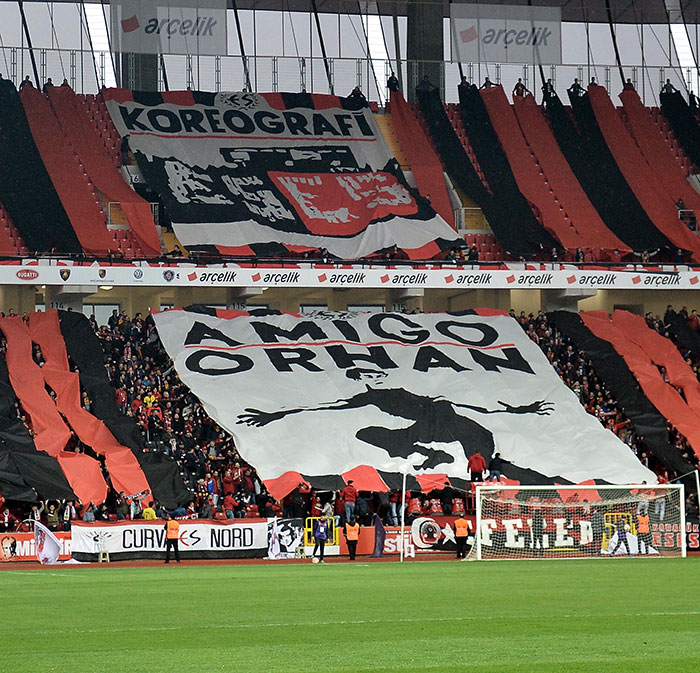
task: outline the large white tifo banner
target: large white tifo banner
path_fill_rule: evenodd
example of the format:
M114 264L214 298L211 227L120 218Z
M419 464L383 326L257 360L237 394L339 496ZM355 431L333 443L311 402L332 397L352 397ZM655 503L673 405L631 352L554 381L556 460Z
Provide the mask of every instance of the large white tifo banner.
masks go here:
M123 560L146 558L158 556L162 558L165 550L165 522L161 520L153 521L136 520L106 524L86 524L82 522L75 522L71 529L72 537L71 550L73 558L83 561L96 560L100 551L109 552L110 559ZM268 549L268 520L251 521L239 520L216 521L204 520L180 521L179 552L186 558L219 558L264 556Z
M423 260L459 243L456 232L410 187L388 147L369 108L343 109L348 99L281 94L223 93L197 93L197 104L183 105L111 100L109 91L105 96L109 113L121 136L127 136L146 181L162 197L180 242L188 247L216 246L222 254L278 254L282 247L292 251L323 248L341 259L356 259L396 246ZM302 106L314 101L317 109Z
M531 63L536 61L546 64L561 64L561 9L557 7L535 7L487 4L466 4L453 1L450 5L452 46L455 56L462 62Z
M262 312L258 315L227 313L225 318L192 311L176 310L155 314L156 327L182 381L201 399L208 413L234 436L238 450L266 481L292 470L306 475L338 475L364 464L389 473L431 472L466 478L468 457L479 450L488 460L496 451L513 464L510 472L525 481L537 474L577 482L596 477L615 483L656 482L654 474L642 466L630 449L584 410L574 393L564 385L541 351L511 317L471 314L326 313L303 316Z
M176 0L172 2L165 0L111 0L112 49L116 52L133 53L227 55L227 37L226 0Z

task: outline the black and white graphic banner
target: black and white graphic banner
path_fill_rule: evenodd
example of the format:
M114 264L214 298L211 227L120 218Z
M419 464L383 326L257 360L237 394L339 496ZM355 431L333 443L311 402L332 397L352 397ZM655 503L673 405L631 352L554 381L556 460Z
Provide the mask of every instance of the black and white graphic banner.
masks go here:
M388 148L369 109L346 109L342 98L304 96L310 107L286 107L300 104L297 96L240 93L198 94L198 104L148 104L106 96L108 109L121 136L130 135L130 146L149 185L161 194L180 241L187 247L214 246L226 254L249 254L258 246L280 245L292 250L325 248L333 255L345 259L359 258L396 245L412 257L429 258L456 241L456 232L408 184ZM317 109L322 99L326 107Z
M308 316L223 312L213 315L177 310L155 315L158 332L181 378L202 401L210 415L234 436L241 455L255 466L263 480L275 479L291 470L306 475L338 475L364 464L386 472L435 472L463 478L467 473L467 458L478 450L488 459L497 451L507 461L545 476L578 482L595 477L616 483L655 481L654 474L642 466L629 448L584 410L574 393L564 385L539 348L525 334L514 319L504 316L483 316L472 314L321 313Z
M165 549L165 522L161 520L152 521L137 520L115 523L86 524L76 521L72 527L72 554L75 559L85 561L96 560L99 551L105 551L123 560L141 558L163 557ZM268 520L236 521L193 520L180 522L179 551L186 558L262 557L268 552Z

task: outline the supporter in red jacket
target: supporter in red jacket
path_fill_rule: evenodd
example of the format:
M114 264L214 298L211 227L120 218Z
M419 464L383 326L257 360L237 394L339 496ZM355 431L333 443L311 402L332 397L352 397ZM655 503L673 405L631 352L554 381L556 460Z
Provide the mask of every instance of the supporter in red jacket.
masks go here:
M7 506L5 506L0 513L0 530L3 532L8 532L13 530L17 522L17 518L12 514Z
M223 501L223 510L227 518L230 519L234 518L234 514L238 504L231 492L228 492Z
M354 486L353 480L350 480L342 491L340 495L345 504L345 520L348 521L354 516L355 510L355 506L358 495L358 491Z
M486 469L487 466L484 458L478 451L470 457L468 461L468 468L471 474L471 482L479 482L483 481L483 473Z

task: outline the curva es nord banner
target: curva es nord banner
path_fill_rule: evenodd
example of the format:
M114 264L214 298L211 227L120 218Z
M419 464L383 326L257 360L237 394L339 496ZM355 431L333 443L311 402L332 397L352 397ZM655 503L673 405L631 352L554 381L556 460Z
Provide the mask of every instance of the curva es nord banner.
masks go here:
M485 4L467 4L453 1L450 5L452 48L459 61L510 63L525 63L540 62L544 64L561 64L561 9L557 7L537 7Z
M458 243L455 231L408 184L368 108L344 109L348 99L326 96L239 93L197 94L197 105L149 104L131 100L119 102L106 92L107 108L121 136L129 135L130 146L149 185L161 195L179 239L186 247L214 246L224 254L275 254L282 247L292 251L323 248L341 259L357 259L397 245L412 258L426 259ZM320 106L323 101L324 108L300 107L301 103Z
M497 451L511 464L509 476L530 482L535 476L566 479L573 483L593 478L614 482L655 482L655 477L618 438L584 410L575 394L564 385L541 351L510 316L479 316L472 312L412 315L393 313L321 313L304 316L263 311L250 313L220 312L215 315L177 309L154 315L157 329L182 381L197 395L212 418L233 435L241 455L256 468L262 479L271 480L291 471L306 475L340 475L362 464L391 473L435 472L465 478L468 457L478 451L488 459Z
M77 561L95 561L100 551L109 551L111 560L162 558L165 550L165 522L161 520L151 521L136 520L111 523L86 524L78 521L72 526L72 555ZM183 558L227 558L264 557L268 550L268 519L251 520L202 520L180 521L179 551Z
M111 27L112 47L115 52L157 54L182 54L227 55L227 37L226 0L177 0L170 2L163 0L111 0Z

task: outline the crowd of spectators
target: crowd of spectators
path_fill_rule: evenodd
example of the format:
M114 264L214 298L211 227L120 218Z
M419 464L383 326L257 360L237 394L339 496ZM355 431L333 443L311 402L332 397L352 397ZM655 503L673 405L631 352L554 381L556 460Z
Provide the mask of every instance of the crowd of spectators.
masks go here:
M518 316L512 309L510 315L518 320L530 339L537 343L565 384L575 392L584 407L629 446L642 463L656 473L661 483L666 483L678 476L657 460L646 447L644 439L637 431L596 373L591 361L548 321L546 316L541 310L536 314L527 315L522 311ZM669 422L668 427L670 443L677 447L683 459L692 464L696 464L699 460L685 438ZM671 338L670 333L663 329L663 322L658 316L654 318L647 314L647 321L650 326L660 331L664 336ZM688 353L680 350L698 376L698 362L692 362Z
M159 339L152 319L137 313L133 318L115 310L106 325L99 326L93 317L90 321L103 346L106 369L121 411L136 420L148 450L164 452L178 463L182 477L193 496L185 506L167 512L181 517L223 518L264 517L278 515L288 517L327 514L344 521L347 514L348 498L346 491L315 493L303 482L281 502L275 502L252 467L239 454L232 438L209 417L198 399L180 380ZM590 361L552 325L542 311L528 315L511 310L510 315L517 320L530 339L539 346L565 384L575 392L584 407L631 448L641 462L654 471L662 484L678 476L655 458L596 373ZM107 500L99 508L71 502L48 502L24 512L7 510L13 519L0 517L0 528L11 529L23 518L40 518L54 530L69 529L71 520L82 517L86 521L161 516L166 512L149 494L140 501L110 490ZM353 514L360 523L369 525L376 511L390 524L398 523L399 493L354 493ZM466 495L448 487L428 493L409 493L406 498L412 502L411 514L453 514L455 501ZM688 462L697 463L697 458L684 437L669 424L669 439ZM648 314L648 324L670 338L664 319ZM103 461L73 435L68 450L87 453ZM698 328L697 313L680 311L694 330ZM697 376L700 362L681 349ZM31 421L17 403L17 414L31 431ZM44 363L41 351L37 346L33 355L38 364ZM83 393L83 406L90 411L91 400ZM690 502L691 516L698 503Z

